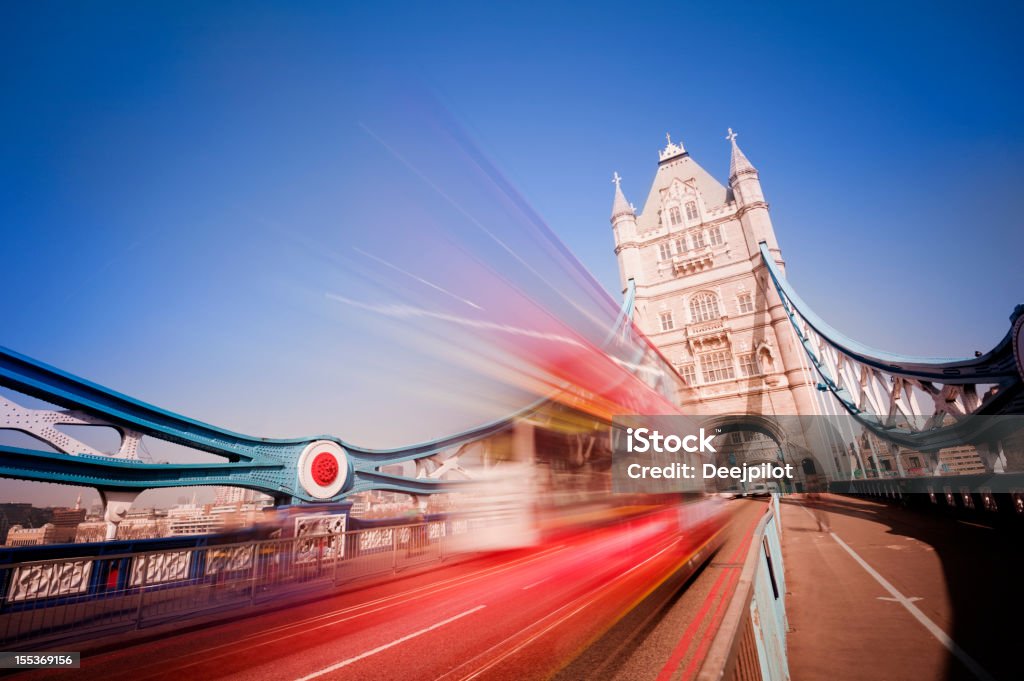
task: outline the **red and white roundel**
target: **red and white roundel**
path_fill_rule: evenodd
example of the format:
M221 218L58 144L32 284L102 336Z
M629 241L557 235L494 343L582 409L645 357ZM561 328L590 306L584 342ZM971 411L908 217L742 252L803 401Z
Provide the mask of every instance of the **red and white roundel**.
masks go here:
M347 457L343 448L332 441L317 441L307 446L300 455L298 463L299 480L303 489L312 497L318 499L329 499L338 494L344 486L348 473Z

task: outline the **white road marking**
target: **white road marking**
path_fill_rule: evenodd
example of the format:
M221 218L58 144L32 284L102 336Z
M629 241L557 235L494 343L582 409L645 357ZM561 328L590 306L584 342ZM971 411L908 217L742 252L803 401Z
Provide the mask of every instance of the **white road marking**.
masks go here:
M880 600L892 602L900 602L896 598L880 596L876 599ZM907 600L911 602L922 600L922 597L909 597Z
M474 613L486 607L482 604L471 609L395 640L391 642L324 668L295 680L296 681L308 681L332 672L371 656L429 632Z
M175 661L177 670L206 663L212 660L306 634L311 631L333 626L390 608L407 604L419 599L508 571L520 566L535 562L564 549L567 545L559 545L529 556L522 557L511 562L481 569L462 576L457 576L395 594L271 628L232 641L182 655ZM166 662L158 662L135 667L136 673L133 679L137 681L152 677L154 673L139 678L138 671L144 668L161 667L156 675L166 672ZM197 657L196 661L184 664L176 663L187 657ZM290 631L294 632L267 639L270 634ZM239 644L263 638L264 640L243 647ZM209 654L221 648L228 651L213 655ZM383 604L373 609L369 606ZM335 619L338 615L347 615Z
M977 523L962 520L958 520L959 523L969 526L978 528L983 529L993 530L993 527Z
M476 678L523 649L539 638L597 601L611 583L617 582L635 570L666 552L678 543L681 538L671 540L670 544L647 559L613 578L610 582L602 584L545 616L520 631L526 631L531 627L535 627L582 602L580 606L537 632L511 649L493 659L485 665L466 676L462 677L460 681L469 681ZM478 654L441 677L437 681L449 677L462 668L488 655L493 651L508 643L508 639Z
M912 615L954 656L978 679L982 681L996 681L993 677L983 668L943 630L929 618L912 602L916 599L907 598L900 592L848 545L834 532L829 531L830 536L870 575L888 592L893 596L892 600L901 604ZM801 507L814 520L813 514L801 503Z
M551 579L551 575L542 579L523 587L522 586L522 590L528 590Z

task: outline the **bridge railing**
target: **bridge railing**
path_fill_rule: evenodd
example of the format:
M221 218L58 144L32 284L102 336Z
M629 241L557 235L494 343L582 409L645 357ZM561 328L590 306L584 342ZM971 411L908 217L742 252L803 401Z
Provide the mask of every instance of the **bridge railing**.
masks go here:
M393 574L405 569L441 562L457 550L452 538L470 531L468 520L449 520L336 533L167 550L0 564L0 645L68 641L150 626L174 620L238 608L251 607L339 587L356 580Z
M732 599L699 673L697 681L788 681L789 673L786 649L787 618L785 604L785 580L781 541L781 522L778 493L773 495L769 509L757 526Z

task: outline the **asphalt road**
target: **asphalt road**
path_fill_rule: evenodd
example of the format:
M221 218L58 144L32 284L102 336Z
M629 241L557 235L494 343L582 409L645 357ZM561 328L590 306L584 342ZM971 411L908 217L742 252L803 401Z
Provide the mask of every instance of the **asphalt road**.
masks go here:
M852 681L986 679L1019 679L1024 677L1019 656L1019 617L1024 608L1024 593L1019 586L1024 547L1020 535L942 515L906 510L892 503L824 494L819 500L788 497L782 500L783 549L787 579L787 606L791 631L788 638L791 678L795 681Z
M669 581L668 588L654 593L559 674L559 680L591 678L612 679L618 681L683 680L693 678L698 672L736 586L755 526L766 510L766 502L760 499L737 499L728 503L729 522L723 531L723 544L701 571L687 579Z
M620 525L591 530L543 547L499 553L310 603L134 644L83 657L82 669L48 676L109 681L155 679L229 679L297 681L307 679L475 679L588 678L656 678L668 664L676 674L693 668L709 641L738 572L741 544L766 506L762 501L738 500L724 504L720 522L680 534L675 510L664 511ZM686 580L724 538L726 544L690 584ZM31 673L24 678L44 678L42 673Z

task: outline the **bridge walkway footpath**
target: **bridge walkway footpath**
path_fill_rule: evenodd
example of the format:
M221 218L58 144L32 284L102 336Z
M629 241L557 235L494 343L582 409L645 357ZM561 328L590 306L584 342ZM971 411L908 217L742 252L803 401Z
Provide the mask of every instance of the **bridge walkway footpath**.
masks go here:
M1019 537L981 525L904 509L897 504L836 495L822 495L816 499L793 494L782 498L783 551L787 573L788 653L792 681L885 681L961 679L1024 679L1024 664L1019 656L1019 629L1016 621L1024 605L1024 596L1017 586L1016 571L1024 554Z

